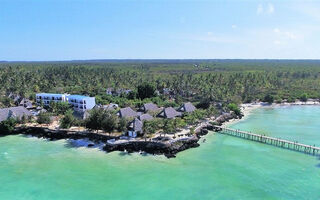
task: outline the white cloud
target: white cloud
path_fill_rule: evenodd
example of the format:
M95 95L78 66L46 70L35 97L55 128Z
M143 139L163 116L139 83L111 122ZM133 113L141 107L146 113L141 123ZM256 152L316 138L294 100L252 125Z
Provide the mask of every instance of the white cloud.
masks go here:
M281 31L280 29L276 28L274 29L273 30L273 31L276 35L285 39L289 39L293 40L298 39L297 33L296 35L294 32L290 31Z
M281 45L281 42L279 40L275 40L273 43L276 45Z
M233 28L231 29L236 29L237 27L238 26L233 24L231 27Z
M320 21L320 5L318 4L311 4L309 1L309 4L304 4L306 3L300 4L295 4L293 7L294 10L297 11L303 15L308 17L312 20Z
M259 4L257 8L257 11L256 11L258 15L262 14L264 12L263 5L261 4Z
M279 33L281 31L277 28L274 28L273 31L275 33Z
M265 14L269 14L270 15L274 13L275 11L274 5L271 3L270 3L266 5L260 4L258 5L256 13L259 15Z
M228 43L233 44L231 43L236 43L238 42L238 38L237 38L232 35L227 35L215 34L212 32L208 32L205 34L198 34L186 36L179 36L179 39L189 40L196 41L204 42L217 43Z
M274 13L274 9L275 11L274 6L274 5L270 3L268 5L267 13L270 14Z

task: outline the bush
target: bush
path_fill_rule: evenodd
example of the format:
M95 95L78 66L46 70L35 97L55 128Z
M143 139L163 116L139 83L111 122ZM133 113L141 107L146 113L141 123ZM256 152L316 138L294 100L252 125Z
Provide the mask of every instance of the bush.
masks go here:
M308 95L305 93L301 95L299 99L304 102L306 102L308 99Z
M215 108L217 107L211 106L207 109L206 110L206 116L209 117L213 116L218 114L220 112Z
M64 129L70 128L73 124L75 120L75 119L73 115L73 111L71 109L67 111L66 112L64 116L60 121L60 127L62 128L66 128Z
M232 103L229 103L231 104L227 104L229 105L227 106L229 110L233 111L235 114L239 116L240 114L241 116L241 112L239 108L236 104Z
M274 96L270 94L269 94L265 96L263 101L266 102L270 103L270 104L274 102Z
M201 108L202 109L208 109L210 106L210 101L206 99L207 100L203 100L195 106L199 109Z
M21 118L16 120L17 122L17 123L21 124L25 124L31 121L31 117L29 117L25 115L24 114Z
M119 124L118 124L117 128L119 132L123 132L127 131L127 126L129 122L128 121L126 118L122 118L119 120Z
M85 123L86 128L93 130L103 130L110 133L118 127L118 118L114 112L102 109L92 109L89 116L86 120Z
M295 102L296 99L292 97L289 97L287 100L288 103L292 103Z
M116 128L120 128L122 130L126 130L126 125L124 120L122 120L121 124L121 128L118 123L118 118L115 113L109 111L105 111L103 114L103 120L101 122L101 128L105 131L109 133L113 132Z
M51 122L51 115L49 113L41 112L40 111L40 115L39 113L37 120L37 123L42 124L50 124Z
M137 97L141 99L150 98L156 96L155 90L156 92L156 88L153 84L147 83L145 82L138 86L137 91Z
M17 123L18 122L14 119L12 118L8 118L10 119L5 120L0 123L0 134L6 134L11 133L14 129L14 128Z

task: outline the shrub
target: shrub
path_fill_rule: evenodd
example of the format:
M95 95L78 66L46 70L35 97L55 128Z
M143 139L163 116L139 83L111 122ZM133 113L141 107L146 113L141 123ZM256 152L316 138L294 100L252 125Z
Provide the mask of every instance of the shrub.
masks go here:
M75 119L73 115L73 111L71 109L67 111L66 112L64 116L60 121L60 127L63 128L70 128L74 123Z
M308 99L308 95L305 93L301 95L299 99L304 102L306 102Z
M37 120L37 123L42 124L50 124L51 122L51 115L49 113L41 112L40 111L40 115L39 113Z
M269 94L265 96L263 101L266 102L270 103L270 104L274 102L274 96L270 94Z
M156 92L156 88L153 84L147 83L145 82L138 86L137 91L137 97L141 99L150 98L156 96L155 90Z
M236 115L241 115L241 112L239 108L236 104L232 103L229 103L231 104L227 104L229 105L227 106L229 110L233 111Z
M10 119L5 120L0 123L0 134L6 134L11 133L14 129L14 128L17 123L18 122L14 119L12 118L8 118Z

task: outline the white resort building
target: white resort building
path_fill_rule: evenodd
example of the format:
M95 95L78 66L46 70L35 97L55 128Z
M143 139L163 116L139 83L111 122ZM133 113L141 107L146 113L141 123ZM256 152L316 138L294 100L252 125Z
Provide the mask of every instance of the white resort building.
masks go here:
M38 105L40 105L42 101L44 106L49 106L51 102L67 102L72 105L73 109L77 111L83 111L92 109L96 104L95 103L95 97L91 97L80 95L59 94L46 93L38 93L40 94L36 94L36 101Z
M61 94L45 93L38 93L40 94L36 94L36 100L37 104L40 104L41 102L42 101L45 106L49 106L52 101L55 102L65 102L66 100L66 96L68 96L68 94Z
M92 109L96 105L95 102L95 97L91 97L79 95L70 95L66 97L68 98L67 99L70 104L71 104L74 109L75 110L79 111L83 111Z

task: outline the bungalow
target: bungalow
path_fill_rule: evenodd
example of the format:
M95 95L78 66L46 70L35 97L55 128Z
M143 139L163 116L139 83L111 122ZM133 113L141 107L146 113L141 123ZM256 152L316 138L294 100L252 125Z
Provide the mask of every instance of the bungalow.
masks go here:
M107 88L106 90L106 94L109 95L113 95L114 90L112 89L114 88Z
M24 98L20 101L19 106L22 106L28 109L34 108L33 107L32 102L28 99Z
M20 102L21 96L20 95L16 95L13 99L13 101L15 105L19 105L19 100Z
M136 117L140 114L138 113L131 108L129 107L125 107L127 108L121 108L117 113L117 115L121 118L125 117L128 118L132 117Z
M177 111L180 112L192 112L196 110L195 106L191 103L189 102L182 104L178 109Z
M73 113L73 116L77 118L78 119L82 119L83 120L87 119L90 115L89 111L88 110L82 111L76 111L76 109Z
M137 137L138 135L143 133L143 122L145 121L149 121L153 119L153 117L151 115L147 114L142 114L144 115L140 115L137 119L136 117L129 125L128 130L128 136L133 137Z
M139 109L139 111L147 113L145 112L155 112L159 110L159 108L156 104L152 103L145 103L147 104L143 104Z
M170 107L166 108L165 108L156 116L168 119L170 119L174 118L178 116L181 116L181 113L176 111L174 108Z
M107 88L106 90L106 94L115 96L119 96L123 94L127 95L133 90L127 89L125 89L121 88L116 90L113 88Z
M139 116L138 115L138 119L142 121L149 121L153 119L153 117L149 114L143 114Z
M128 136L132 137L136 137L143 132L143 122L140 120L136 118L130 123L130 124L128 128Z
M23 106L19 106L17 107L12 107L0 109L0 122L6 120L10 118L19 119L21 119L23 115L24 116L28 117L32 116L32 113L24 107Z
M117 95L119 96L123 94L127 95L131 92L133 91L130 89L118 89L116 92Z
M107 105L103 105L102 108L106 110L114 110L118 108L120 106L117 104L111 103Z
M172 92L172 90L168 88L163 88L162 93L164 95L170 95Z

